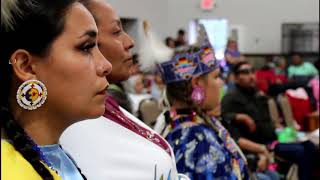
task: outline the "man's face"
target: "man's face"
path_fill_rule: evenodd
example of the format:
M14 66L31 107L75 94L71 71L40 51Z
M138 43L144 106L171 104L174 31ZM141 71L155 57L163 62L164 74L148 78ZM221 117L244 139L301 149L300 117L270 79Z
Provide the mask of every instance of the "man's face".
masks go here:
M300 56L299 55L295 55L293 56L292 57L292 64L295 65L300 65L302 62L302 60Z
M241 65L237 73L236 74L235 78L235 82L240 86L244 88L255 88L256 86L256 79L255 75L254 70L250 64L243 64L245 65Z

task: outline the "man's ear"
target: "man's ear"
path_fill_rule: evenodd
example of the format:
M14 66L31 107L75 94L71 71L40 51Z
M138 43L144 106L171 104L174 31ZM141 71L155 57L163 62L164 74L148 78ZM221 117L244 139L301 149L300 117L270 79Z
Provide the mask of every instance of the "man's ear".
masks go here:
M238 75L235 75L234 77L234 81L235 83L239 83L239 80Z
M34 60L31 54L27 51L22 49L18 49L11 55L11 59L10 60L13 70L13 72L17 78L23 82L28 80L35 79L36 79L36 75L34 71L35 63L34 65Z

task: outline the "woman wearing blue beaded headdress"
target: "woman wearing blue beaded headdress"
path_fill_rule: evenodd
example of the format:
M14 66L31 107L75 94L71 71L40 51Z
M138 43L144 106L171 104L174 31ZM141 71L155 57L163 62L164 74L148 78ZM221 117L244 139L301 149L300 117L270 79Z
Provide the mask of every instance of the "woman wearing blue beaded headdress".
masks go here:
M212 48L205 46L198 51L189 52L189 57L190 61L181 62L180 59L172 59L169 64L160 64L159 68L163 78L167 84L166 91L166 95L171 108L164 114L166 122L168 122L166 138L173 148L177 161L177 166L178 172L186 174L193 180L200 179L213 179L217 178L238 179L247 179L248 175L246 169L246 161L242 153L225 128L215 119L206 115L207 111L211 110L218 106L219 102L219 88L220 90L219 70L215 62L214 53ZM175 66L175 68L170 68L167 66Z
M185 174L192 180L197 180L206 179L208 180L220 178L225 179L249 179L246 164L246 160L241 151L231 137L226 129L214 118L207 116L206 113L219 105L219 92L221 84L219 77L219 68L214 54L214 50L206 37L206 31L202 30L202 42L196 47L193 46L175 53L172 59L168 61L158 60L155 63L157 68L166 84L165 95L165 99L168 109L163 115L158 118L158 122L160 122L160 128L156 126L172 147L175 155L178 172ZM151 64L148 61L147 65Z

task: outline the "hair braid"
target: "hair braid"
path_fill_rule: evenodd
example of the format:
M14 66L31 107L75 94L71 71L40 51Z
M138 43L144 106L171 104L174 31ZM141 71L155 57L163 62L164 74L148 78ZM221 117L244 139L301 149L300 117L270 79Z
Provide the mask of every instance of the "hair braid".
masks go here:
M0 113L1 125L4 129L6 135L13 145L16 150L21 153L23 157L27 160L41 177L46 180L52 180L53 177L49 171L41 161L41 155L38 150L36 145L27 135L23 129L14 118L9 103L9 97L13 97L10 93L13 73L12 70L12 66L8 64L12 54L18 49L23 49L34 55L43 56L47 55L53 42L64 30L65 19L67 11L76 0L62 0L56 1L44 0L1 0L1 28L0 32L2 37L0 45L0 81L6 87L4 93L0 93Z
M29 138L21 127L15 121L11 113L5 108L1 108L1 119L5 120L4 125L4 127L7 137L12 141L13 145L17 151L21 153L24 158L28 161L41 177L46 180L53 180L53 177L47 168L41 162L41 158L39 152L36 151L34 147L36 147L33 141Z
M191 80L187 80L189 81L184 81L168 84L166 88L167 88L166 94L168 98L170 105L172 105L174 101L177 101L182 102L195 111L204 121L205 125L209 126L211 128L215 131L218 132L218 130L211 120L211 118L196 104L194 102L191 97L192 92L193 90L191 82ZM205 78L207 77L207 74L205 74L201 76Z

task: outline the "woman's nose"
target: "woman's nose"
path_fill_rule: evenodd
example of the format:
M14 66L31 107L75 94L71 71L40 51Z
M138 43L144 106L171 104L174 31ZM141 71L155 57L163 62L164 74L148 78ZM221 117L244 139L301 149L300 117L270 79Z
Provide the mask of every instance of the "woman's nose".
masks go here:
M99 52L99 60L98 62L100 63L97 63L97 74L100 76L104 77L111 73L112 69L112 64L104 57L100 51Z

